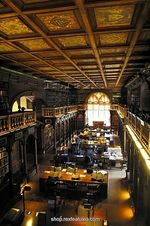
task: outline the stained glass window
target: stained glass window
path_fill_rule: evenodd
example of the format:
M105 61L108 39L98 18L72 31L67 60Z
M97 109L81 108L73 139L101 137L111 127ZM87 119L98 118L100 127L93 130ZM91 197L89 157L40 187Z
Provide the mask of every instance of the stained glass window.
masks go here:
M89 126L93 126L93 121L103 121L106 126L110 126L110 100L106 94L104 93L98 92L93 94L88 98L87 105L86 118L86 122Z

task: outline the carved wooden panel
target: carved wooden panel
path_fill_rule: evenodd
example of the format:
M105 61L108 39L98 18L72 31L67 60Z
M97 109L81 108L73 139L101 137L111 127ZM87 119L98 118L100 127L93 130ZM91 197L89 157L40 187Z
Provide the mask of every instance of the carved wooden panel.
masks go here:
M42 39L34 39L30 40L23 40L18 42L20 43L29 49L33 51L36 50L46 49L50 49L51 47Z
M133 15L134 9L134 5L128 5L124 6L115 6L109 7L95 8L95 13L97 25L98 28L103 27L117 26L126 25L130 25Z
M14 18L4 18L0 20L0 31L7 35L16 35L29 34L34 32L26 26L21 20L16 17L12 17Z
M37 15L40 19L46 26L50 31L59 31L68 30L79 29L80 27L73 12L73 11L66 11L62 12L52 13L47 14L43 14Z
M5 43L0 43L0 52L11 52L17 50L15 48Z
M101 44L104 45L120 44L125 44L128 36L128 33L112 33L110 34L101 34L100 37Z
M80 36L71 36L73 37L69 37L57 38L57 39L61 44L63 47L71 47L86 46L87 44L85 38L86 37Z

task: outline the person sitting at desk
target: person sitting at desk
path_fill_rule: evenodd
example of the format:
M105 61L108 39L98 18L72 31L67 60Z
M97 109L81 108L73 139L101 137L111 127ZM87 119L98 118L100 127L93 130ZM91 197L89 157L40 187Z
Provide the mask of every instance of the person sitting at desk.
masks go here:
M88 155L86 155L84 160L85 166L92 165L92 161L90 156Z

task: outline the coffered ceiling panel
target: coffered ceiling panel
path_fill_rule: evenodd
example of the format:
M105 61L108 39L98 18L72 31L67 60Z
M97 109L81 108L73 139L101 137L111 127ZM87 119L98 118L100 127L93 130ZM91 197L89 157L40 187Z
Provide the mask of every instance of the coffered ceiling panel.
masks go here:
M139 41L146 41L144 42L149 41L150 41L150 31L144 31L140 34Z
M73 11L63 11L65 12L60 12L48 14L43 14L37 15L38 17L45 25L49 30L50 31L61 31L68 30L79 29L80 27L74 14Z
M21 20L16 17L12 18L5 18L0 20L0 31L9 36L10 35L17 35L30 34L34 32L26 26Z
M54 51L44 51L42 52L38 52L38 56L39 56L43 58L52 58L50 57L54 58L52 57L58 57L62 55L58 52Z
M118 68L122 65L118 64L109 64L105 65L105 68Z
M54 70L50 67L38 67L39 70L44 71L52 71Z
M105 48L101 48L100 50L101 54L105 54L116 53L126 53L127 49L127 47L119 47L115 46L117 47L112 48L114 47L109 48L111 47L107 48L109 47Z
M95 62L97 61L93 58L88 58L82 59L83 58L79 59L76 59L76 62L81 63L94 62Z
M104 71L109 72L116 72L120 71L120 69L116 69L112 68L114 69L107 69Z
M85 37L81 36L71 36L73 37L69 37L57 38L57 39L62 46L65 47L75 47L82 46L86 46L87 44Z
M42 39L35 39L31 40L25 40L18 42L20 43L26 47L30 50L32 51L37 50L41 50L50 49L51 47Z
M126 33L113 33L109 34L101 34L100 36L100 40L102 45L107 45L122 44L126 44L128 34Z
M10 55L12 58L19 60L23 60L24 62L24 59L31 59L33 58L29 55L25 53L15 53L14 55L14 53Z
M63 70L69 70L74 69L72 70L76 69L72 66L60 66L59 68Z
M59 66L62 65L68 65L68 61L64 59L53 59L49 61L53 62L54 64L58 64Z
M9 45L5 43L0 43L0 52L12 52L16 50L16 49Z
M95 11L96 20L97 26L98 28L105 27L115 26L130 25L132 20L134 9L134 5L128 5L124 6L116 6L100 8L96 8Z
M123 57L103 57L103 59L102 57L103 61L107 61L105 62L110 61L114 62L118 61L122 61L123 59Z
M35 65L38 66L45 66L45 64L39 61L25 61L24 63L28 65L35 66Z
M50 0L4 0L0 2L0 52L1 64L5 64L14 70L14 67L38 77L51 80L52 76L60 81L69 83L75 87L86 88L109 88L120 91L120 88L124 85L125 79L137 73L146 64L150 63L149 55L150 47L150 21L149 17L150 7L150 1L142 0L111 0L107 1L99 0L56 0L58 1Z
M83 66L79 66L83 69L92 69L95 68L93 69L97 68L97 65L87 65Z
M70 50L67 51L67 55L68 53L72 56L73 55L77 55L78 58L80 54L81 55L86 55L84 56L89 55L93 55L93 51L90 49L86 49L88 48L84 49L76 50L74 49L70 51Z

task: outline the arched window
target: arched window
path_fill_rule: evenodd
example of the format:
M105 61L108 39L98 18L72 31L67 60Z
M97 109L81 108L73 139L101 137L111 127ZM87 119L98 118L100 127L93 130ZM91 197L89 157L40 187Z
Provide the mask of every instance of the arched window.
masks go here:
M12 112L17 112L19 109L19 105L22 109L22 107L27 111L32 111L32 102L34 98L34 96L22 96L18 98L13 104L12 108Z
M100 121L105 122L103 123L107 125L105 126L110 126L110 100L106 94L99 92L93 94L88 98L87 105L86 118L86 122L89 126L93 126L93 122L97 122Z

